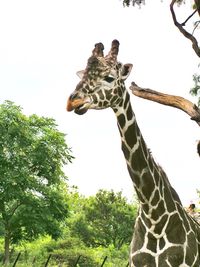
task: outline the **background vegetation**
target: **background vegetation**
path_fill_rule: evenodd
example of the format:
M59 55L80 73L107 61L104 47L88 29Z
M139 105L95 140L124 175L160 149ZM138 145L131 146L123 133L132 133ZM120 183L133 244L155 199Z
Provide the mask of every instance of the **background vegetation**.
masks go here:
M66 143L65 135L57 130L56 122L50 118L39 117L35 115L25 116L22 112L22 108L7 100L0 107L0 177L0 265L12 266L19 255L17 266L43 266L50 256L51 266L73 266L80 255L79 265L85 267L96 266L100 265L105 257L109 258L108 266L122 266L127 264L129 245L132 235L137 209L136 205L131 204L123 197L121 192L117 192L101 190L94 196L86 197L80 195L76 187L69 188L67 184L67 178L62 170L63 165L72 161L73 157L70 149Z

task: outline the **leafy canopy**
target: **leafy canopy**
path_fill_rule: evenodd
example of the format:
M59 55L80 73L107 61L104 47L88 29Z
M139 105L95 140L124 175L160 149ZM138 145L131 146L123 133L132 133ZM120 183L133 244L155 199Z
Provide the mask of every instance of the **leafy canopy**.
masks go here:
M60 222L67 216L68 208L66 193L66 177L62 169L63 165L71 161L72 157L70 149L65 142L65 135L57 130L56 125L54 120L50 118L39 117L36 115L27 116L22 113L21 107L17 106L12 101L5 101L0 107L0 208L0 229L3 234L9 233L10 242L16 242L22 239L32 239L43 233L47 233L56 238L60 232Z
M129 244L131 240L134 222L136 215L137 211L137 207L131 204L127 203L127 199L123 197L121 192L116 193L112 191L99 190L95 196L92 196L85 199L80 198L79 208L76 209L68 221L71 224L70 227L73 235L78 236L86 245L96 247L100 246L107 247L111 245L119 250L123 244Z

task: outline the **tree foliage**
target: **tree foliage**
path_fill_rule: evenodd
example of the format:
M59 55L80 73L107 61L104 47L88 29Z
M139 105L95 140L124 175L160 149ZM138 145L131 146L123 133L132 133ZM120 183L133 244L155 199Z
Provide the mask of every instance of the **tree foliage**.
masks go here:
M143 4L145 4L146 1L144 0L123 0L123 5L129 7L130 5L135 6L135 5L140 6ZM184 3L184 0L176 0L176 3L179 4L180 4Z
M10 242L15 243L23 239L31 239L35 238L40 234L48 233L54 237L58 237L60 232L60 223L66 217L68 210L68 206L66 196L66 177L62 169L63 165L71 161L72 157L71 152L65 141L65 135L57 130L56 125L54 120L50 118L39 117L36 115L27 116L23 114L22 108L9 101L5 101L0 107L0 182L0 228L5 238L5 257L8 262Z
M128 204L126 198L123 197L121 192L116 193L112 191L99 190L95 196L91 196L80 204L79 207L80 210L76 213L72 219L71 223L71 227L73 234L79 237L86 245L96 247L100 246L107 247L111 245L118 249L125 243L130 243L132 236L134 221L136 217L137 209L136 205Z
M72 241L73 245L64 252L60 247L47 250L53 253L53 260L60 258L61 262L65 258L66 252L73 261L78 257L79 251L87 260L86 267L89 261L92 267L96 262L101 263L107 252L110 257L116 254L115 250L122 250L121 257L128 250L128 246L132 236L132 232L134 221L136 217L137 207L131 204L123 197L121 192L115 193L112 191L100 190L96 195L87 198L79 194L77 188L69 188L66 184L67 179L62 169L63 165L66 164L72 160L71 152L65 141L65 135L57 130L54 119L39 117L36 115L27 116L22 113L22 108L9 101L5 101L0 107L0 167L0 235L4 237L5 259L8 264L9 260L9 249L11 244L18 244L33 240L40 236L48 234L55 239L59 237L62 230L62 237L66 237L63 241L59 241L59 244L68 244ZM125 261L119 257L114 256L114 264ZM75 242L82 243L82 247L80 252L78 246L74 247Z
M141 4L145 4L145 0L123 0L123 5L128 7L132 4L134 7L136 5L141 6Z
M121 192L114 193L113 191L99 190L95 196L86 197L81 195L78 191L77 187L68 187L66 192L67 196L67 202L69 206L68 214L61 237L56 240L47 235L40 235L39 238L31 242L26 241L24 237L22 242L15 246L15 250L10 260L14 262L19 251L22 252L19 261L17 265L22 266L43 266L51 253L50 266L57 266L63 265L68 266L73 266L76 262L80 255L81 257L79 263L81 267L100 266L107 255L106 266L110 267L115 266L127 266L130 241L132 236L132 229L137 211L137 204L129 204L123 196ZM22 221L27 219L22 216ZM0 250L1 248L1 238L0 240ZM33 259L35 263L33 265Z
M193 89L192 87L190 91L191 95L199 97L198 98L198 103L197 103L200 108L200 97L199 99L200 91L200 75L196 73L196 74L193 75L193 80L194 84Z

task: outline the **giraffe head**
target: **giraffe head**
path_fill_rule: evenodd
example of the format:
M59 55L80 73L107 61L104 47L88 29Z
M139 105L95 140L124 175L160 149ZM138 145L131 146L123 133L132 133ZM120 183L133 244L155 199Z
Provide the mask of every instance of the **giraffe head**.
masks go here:
M102 43L97 43L94 48L92 52L92 56L88 60L85 70L77 72L77 74L81 80L76 87L75 91L71 94L68 100L67 105L67 111L71 111L73 110L80 115L85 113L89 109L104 109L109 107L114 108L122 102L123 97L125 89L124 82L129 75L132 68L132 64L123 64L117 61L117 57L119 48L119 42L113 39L111 48L108 54L104 57L103 53L104 47Z

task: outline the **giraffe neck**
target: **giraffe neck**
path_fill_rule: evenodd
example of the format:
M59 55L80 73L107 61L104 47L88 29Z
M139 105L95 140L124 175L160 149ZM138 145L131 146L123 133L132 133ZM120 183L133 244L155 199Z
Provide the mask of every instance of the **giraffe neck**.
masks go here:
M199 225L187 215L175 190L171 186L164 171L155 162L146 145L136 121L131 105L128 92L125 92L125 96L122 103L117 108L113 108L116 115L122 143L122 148L126 161L129 173L133 182L140 204L139 212L135 223L133 239L132 238L130 253L130 267L151 266L159 267L162 266L188 266L195 267L199 266L200 258L200 238Z
M131 106L129 93L125 90L125 96L123 99L123 103L116 108L113 109L116 115L122 143L122 151L123 151L129 173L132 180L138 197L142 207L145 212L148 213L148 217L152 217L155 221L162 214L164 214L167 210L170 212L175 209L174 204L174 196L178 198L175 191L172 189L164 172L155 162L153 158L146 145L137 123L136 118Z

